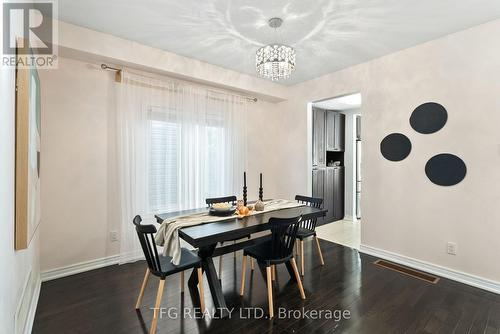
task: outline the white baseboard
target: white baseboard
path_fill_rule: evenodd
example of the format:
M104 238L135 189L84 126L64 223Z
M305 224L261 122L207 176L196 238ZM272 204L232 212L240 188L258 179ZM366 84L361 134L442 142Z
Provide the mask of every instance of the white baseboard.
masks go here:
M41 273L41 281L43 282L76 274L108 266L117 264L119 263L120 255L115 255L111 256L82 262L67 266L53 269L45 271Z
M28 314L27 316L24 334L31 334L34 322L37 307L40 294L41 286L41 280L40 276L38 276L36 282L35 290L34 291L31 300Z
M360 245L360 252L380 258L426 272L452 280L472 286L498 294L500 294L500 282L497 282L451 269L423 261L415 259L395 253L364 245Z
M53 269L45 271L41 273L41 281L43 282L52 280L80 273L113 265L120 263L120 259L124 262L133 262L144 258L143 252L135 252L122 256L119 254L101 258L82 262L67 266Z
M344 216L343 220L354 221L353 216L351 215L344 215Z

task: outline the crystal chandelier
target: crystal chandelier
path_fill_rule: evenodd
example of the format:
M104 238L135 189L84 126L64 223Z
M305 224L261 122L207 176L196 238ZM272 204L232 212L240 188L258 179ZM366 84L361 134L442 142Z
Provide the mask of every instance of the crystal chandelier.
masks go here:
M295 67L295 50L291 47L279 44L270 44L272 45L267 45L258 49L256 53L256 69L259 76L270 79L273 81L289 78ZM281 18L271 18L269 21L269 26L276 29L281 26L282 22L283 22Z

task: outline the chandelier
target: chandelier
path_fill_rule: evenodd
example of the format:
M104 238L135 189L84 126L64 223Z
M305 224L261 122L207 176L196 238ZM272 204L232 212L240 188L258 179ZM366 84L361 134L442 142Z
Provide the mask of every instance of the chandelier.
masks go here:
M256 53L256 70L259 76L275 81L289 78L295 67L295 51L292 47L280 44L270 44L272 45L267 45L258 49ZM269 21L269 27L276 29L281 26L283 20L280 18L271 18Z

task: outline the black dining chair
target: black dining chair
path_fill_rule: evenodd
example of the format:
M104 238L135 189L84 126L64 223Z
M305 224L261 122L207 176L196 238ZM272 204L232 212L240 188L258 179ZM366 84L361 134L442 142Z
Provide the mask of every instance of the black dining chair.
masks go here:
M293 254L293 250L297 232L300 223L301 217L294 217L292 218L270 218L269 223L271 234L270 239L259 244L245 248L242 266L242 273L240 295L244 296L246 265L246 256L256 259L256 261L266 267L266 274L268 297L269 317L273 318L274 314L272 290L273 272L272 268L277 265L285 263L289 261L291 263L298 286L301 298L306 299L301 280Z
M304 276L304 239L311 237L313 237L315 241L319 255L319 257L322 267L324 263L323 257L318 238L317 238L315 229L317 222L317 218L314 218L301 221L297 233L297 238L299 241L296 245L296 254L300 251L301 271L301 275ZM323 199L299 195L295 195L295 200L300 203L316 208L320 209L323 203Z
M227 196L223 197L207 198L206 201L207 206L212 206L213 204L224 203L229 203L232 205L236 205L237 200L237 196ZM219 278L221 278L222 272L222 265L223 255L219 255ZM248 235L241 238L226 241L231 242L235 243L237 240L251 237L252 236ZM254 268L253 259L251 265L252 271ZM221 246L223 246L225 242L220 242ZM236 256L235 254L234 252L234 256Z
M156 246L154 239L154 235L157 231L154 225L141 225L142 220L140 216L136 216L133 221L148 266L141 288L136 305L136 309L139 309L150 274L160 278L159 287L158 287L151 326L149 334L156 333L158 318L158 314L165 284L166 277L192 268L197 270L198 283L200 302L200 309L203 314L205 310L203 280L201 263L201 259L193 252L185 248L181 248L181 259L178 265L171 264L172 257L168 256L159 255Z

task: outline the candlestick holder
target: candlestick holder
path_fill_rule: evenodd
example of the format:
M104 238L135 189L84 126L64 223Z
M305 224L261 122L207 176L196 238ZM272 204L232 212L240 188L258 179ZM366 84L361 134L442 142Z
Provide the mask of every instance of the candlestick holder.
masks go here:
M243 198L244 206L248 205L247 204L247 190L246 175L246 171L244 171L243 176Z
M243 202L244 206L247 206L247 187L245 184L243 187Z
M259 187L259 200L262 201L263 201L263 176L261 172L260 175L259 180L260 178Z

